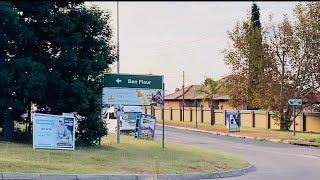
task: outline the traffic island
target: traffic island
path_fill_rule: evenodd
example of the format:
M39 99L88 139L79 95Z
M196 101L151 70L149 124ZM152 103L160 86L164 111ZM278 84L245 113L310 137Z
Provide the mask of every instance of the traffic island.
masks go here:
M21 180L19 179L28 180L150 180L154 179L161 180L194 180L215 179L240 176L245 174L251 172L255 171L256 169L253 165L249 165L249 166L241 169L229 171L210 173L198 173L176 174L162 174L157 176L147 175L93 175L61 174L47 174L25 173L0 173L0 180Z
M145 179L155 177L166 179L178 179L182 177L192 179L197 179L196 176L203 180L207 177L214 178L227 176L227 174L239 175L244 173L248 169L249 163L235 156L219 151L209 150L186 145L178 145L166 143L163 150L161 142L157 141L135 139L134 137L121 135L121 144L116 143L116 138L115 134L110 134L107 138L102 139L101 146L91 146L87 147L83 146L76 146L74 151L40 149L33 149L31 144L24 144L12 143L0 141L0 164L2 173L0 179L97 179L133 179Z

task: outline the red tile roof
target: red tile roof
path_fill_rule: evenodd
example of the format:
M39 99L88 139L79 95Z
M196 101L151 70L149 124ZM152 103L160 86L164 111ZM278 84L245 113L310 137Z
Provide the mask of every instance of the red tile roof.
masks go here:
M200 89L200 88L204 86L200 85L191 85L184 88L184 99L191 100L198 99L202 99L203 97L203 95L195 95L196 90ZM183 100L183 89L182 89L173 93L166 96L165 95L165 100ZM229 96L225 96L215 95L213 98L213 99L218 100L230 100Z

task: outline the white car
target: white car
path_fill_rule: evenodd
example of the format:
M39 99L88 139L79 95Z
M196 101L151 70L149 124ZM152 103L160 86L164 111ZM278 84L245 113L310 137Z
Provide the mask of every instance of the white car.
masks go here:
M123 113L120 117L120 133L124 132L128 133L132 133L135 131L137 119L137 114L141 115L142 111L141 107L137 106L123 106ZM103 118L107 126L108 130L108 132L113 133L117 133L117 118L115 114L115 107L113 106L108 109Z

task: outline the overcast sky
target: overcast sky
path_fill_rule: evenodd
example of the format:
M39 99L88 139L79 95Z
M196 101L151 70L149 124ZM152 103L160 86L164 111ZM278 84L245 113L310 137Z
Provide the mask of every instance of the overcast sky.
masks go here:
M164 75L164 79L166 87L166 94L173 92L176 87L182 88L182 71L185 70L185 86L202 83L205 77L210 77L217 80L229 73L228 67L224 64L222 50L227 47L228 38L227 31L232 29L237 21L240 21L246 18L247 14L251 9L252 1L246 2L119 2L120 58L120 73L145 74L149 74ZM292 14L292 10L298 2L283 2L276 1L272 2L257 2L260 9L262 27L266 22L267 24L270 13L274 13L274 22L278 21L282 18L283 14ZM96 4L102 9L111 11L112 16L112 25L114 32L114 42L116 42L116 2L103 2L86 2L87 5ZM116 72L116 66L113 71Z

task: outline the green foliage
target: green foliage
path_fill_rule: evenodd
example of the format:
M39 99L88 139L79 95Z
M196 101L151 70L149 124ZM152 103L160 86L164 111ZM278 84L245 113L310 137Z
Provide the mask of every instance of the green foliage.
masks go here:
M320 143L320 136L319 138L315 138L310 140L310 142L313 142Z
M251 13L252 17L251 15L251 21L253 25L254 28L259 28L261 27L260 16L260 10L256 3L253 3Z
M203 87L201 87L195 91L195 95L202 95L203 102L204 101L206 101L210 100L211 105L213 100L214 95L217 95L218 86L218 82L212 79L213 78L205 78L204 82L202 86Z
M79 140L84 142L90 144L107 133L104 123L100 120L100 116L103 72L115 60L114 47L111 43L112 33L110 25L110 14L100 10L96 7L88 8L84 6L83 2L58 2L45 1L41 2L24 2L0 3L0 21L5 25L0 27L0 32L5 34L5 38L0 41L0 78L5 80L0 82L1 87L7 87L1 89L0 102L1 113L8 107L12 107L15 114L15 119L19 118L22 113L26 112L31 102L37 104L39 111L44 113L59 114L63 112L76 112L84 118L79 125Z
M249 18L241 23L237 23L233 30L228 33L233 45L224 51L225 55L225 63L232 69L232 74L223 85L231 99L231 103L234 107L240 104L244 105L255 106L277 112L275 116L278 120L282 130L288 130L292 124L294 117L298 115L303 108L312 104L313 99L313 95L320 87L320 75L319 46L320 38L319 34L320 2L310 2L305 6L298 4L294 10L295 19L291 22L286 15L279 24L270 23L271 27L261 27L253 22L258 22L259 14L252 13L251 19ZM292 114L292 109L287 102L291 98L302 98L304 101L303 107L297 110L297 114ZM258 12L259 8L253 4L252 12Z

